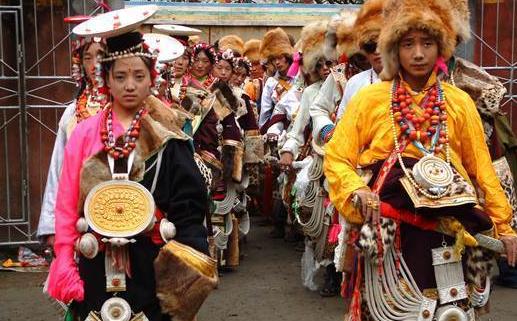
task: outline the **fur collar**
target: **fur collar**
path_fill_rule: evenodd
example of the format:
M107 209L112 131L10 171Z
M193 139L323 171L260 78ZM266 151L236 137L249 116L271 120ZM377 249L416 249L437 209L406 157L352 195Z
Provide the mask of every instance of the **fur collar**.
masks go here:
M141 119L141 128L140 135L137 141L134 163L130 175L130 180L139 181L143 179L145 172L145 161L157 153L169 140L174 139L186 141L190 138L181 130L185 120L185 115L178 110L169 108L163 104L160 100L153 96L149 96L145 101L147 108L147 112ZM101 150L86 160L83 164L80 177L80 192L78 206L79 211L82 213L84 201L90 190L98 184L112 179L111 173L108 164L106 151Z

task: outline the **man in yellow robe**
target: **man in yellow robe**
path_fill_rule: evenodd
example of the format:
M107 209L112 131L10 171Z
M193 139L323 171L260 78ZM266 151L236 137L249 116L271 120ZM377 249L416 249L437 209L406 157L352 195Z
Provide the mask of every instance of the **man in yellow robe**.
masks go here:
M330 198L337 209L351 225L368 222L379 214L384 216L385 204L399 212L401 252L419 288L426 294L426 290L436 289L432 263L431 250L454 240L433 230L426 230L425 224L412 224L412 221L438 220L444 216L453 216L472 234L485 231L494 225L494 235L504 243L509 265L514 266L517 258L517 237L510 226L512 212L492 165L488 149L485 143L481 121L474 103L466 93L451 85L437 81L435 69L437 65L451 57L454 51L456 34L450 14L452 9L447 1L427 0L403 0L399 1L388 1L384 10L386 22L379 39L384 68L380 76L385 81L364 88L353 97L325 150L324 172L328 180ZM426 154L433 155L448 162L469 185L473 179L486 196L483 210L476 206L452 206L441 208L418 209L398 179L406 177L417 190L422 189L415 180L409 169ZM443 110L435 123L426 115L430 96L433 101L433 90L443 101ZM389 170L381 187L372 192L372 186L385 168ZM357 168L373 171L373 177L368 185L358 173ZM375 311L369 306L368 310L376 320L388 317L385 311ZM440 128L445 132L438 142L422 136L434 137L433 132ZM391 167L383 166L394 150L398 152ZM406 109L397 98L400 94L412 101ZM401 135L408 143L405 149L403 142ZM398 313L410 313L401 309Z

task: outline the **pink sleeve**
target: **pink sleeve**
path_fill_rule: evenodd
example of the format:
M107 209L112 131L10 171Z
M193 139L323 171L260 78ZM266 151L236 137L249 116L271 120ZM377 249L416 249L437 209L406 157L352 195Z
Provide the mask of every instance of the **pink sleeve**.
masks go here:
M48 292L52 297L65 303L69 303L71 300L82 301L84 297L84 293L83 282L80 277L78 267L74 259L74 246L76 241L80 235L75 226L78 216L77 206L79 193L80 174L85 153L83 147L84 137L89 137L85 130L84 126L78 126L73 132L65 148L64 159L62 170L59 182L55 213L55 241L54 248L56 257L51 264L48 281Z

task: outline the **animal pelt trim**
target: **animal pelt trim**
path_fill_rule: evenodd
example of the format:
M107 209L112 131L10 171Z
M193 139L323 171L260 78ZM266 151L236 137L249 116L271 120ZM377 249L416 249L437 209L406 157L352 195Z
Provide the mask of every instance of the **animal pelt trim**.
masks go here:
M260 49L260 53L261 59L265 59L265 60L284 55L290 57L293 53L293 48L290 41L289 37L285 31L281 28L276 28L271 30L270 30L265 34L261 43Z
M398 48L399 42L403 36L413 29L425 31L436 38L439 46L439 55L447 60L452 56L455 49L456 41L456 30L453 25L452 8L449 1L437 0L387 0L383 12L384 20L384 24L379 37L379 48L383 63L383 70L379 77L384 80L392 80L399 71L400 67L398 53Z
M135 159L130 174L130 180L139 181L143 180L145 169L145 161L154 155L171 139L188 140L189 138L181 129L180 125L183 126L182 114L179 110L170 108L164 105L160 100L153 96L149 96L145 101L147 112L141 119L141 129L135 150ZM108 166L107 155L103 150L87 159L82 166L80 178L80 192L78 206L79 213L82 213L84 201L90 190L98 184L112 179L112 175Z
M236 145L228 143L228 140L226 144L223 143L221 154L221 161L223 168L223 178L225 183L230 183L237 180L234 179L234 172L238 174L238 169L235 168L238 166L235 161L238 147ZM242 161L241 163L241 172L242 170Z
M212 258L189 247L174 241L169 241L160 251L154 262L155 275L156 279L156 290L162 311L170 315L177 321L193 321L203 303L211 291L217 286L218 280L216 269L216 263Z
M371 41L377 41L383 24L383 7L385 0L367 0L363 5L359 11L354 25L354 29L356 37L357 45L360 48L365 44Z
M303 57L302 69L305 74L311 74L316 73L316 66L319 60L325 58L325 45L324 47L326 33L328 25L328 21L322 20L324 21L317 21L309 24L302 29L300 38L301 46L301 50Z
M455 57L455 66L452 75L454 78L454 85L468 93L471 98L475 101L478 111L484 115L492 118L501 113L500 108L500 104L506 92L506 88L501 83L497 77L489 74L480 67L464 59Z
M345 9L340 12L340 15L329 21L325 39L325 55L328 60L336 60L343 54L350 56L355 52L359 50L354 42L353 28L358 10Z
M220 102L222 106L223 106L235 113L239 110L239 102L237 98L234 94L232 90L227 83L222 81L217 81L212 86L212 92Z
M257 39L249 39L244 45L244 49L243 56L248 58L251 62L256 62L260 61L261 57L260 56L260 51L261 41Z

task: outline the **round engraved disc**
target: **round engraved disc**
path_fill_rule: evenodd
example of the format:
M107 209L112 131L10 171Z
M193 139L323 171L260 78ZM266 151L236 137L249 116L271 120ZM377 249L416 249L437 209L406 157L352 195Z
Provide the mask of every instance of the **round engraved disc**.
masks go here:
M84 214L89 226L96 232L103 236L110 237L130 237L138 234L145 230L153 219L155 208L154 200L149 191L140 184L132 181L111 180L97 185L89 192L84 205Z
M413 170L413 175L416 182L421 186L425 188L439 187L442 188L448 187L453 181L453 173L451 168L449 164L443 160L433 155L427 155L422 158L414 165Z

